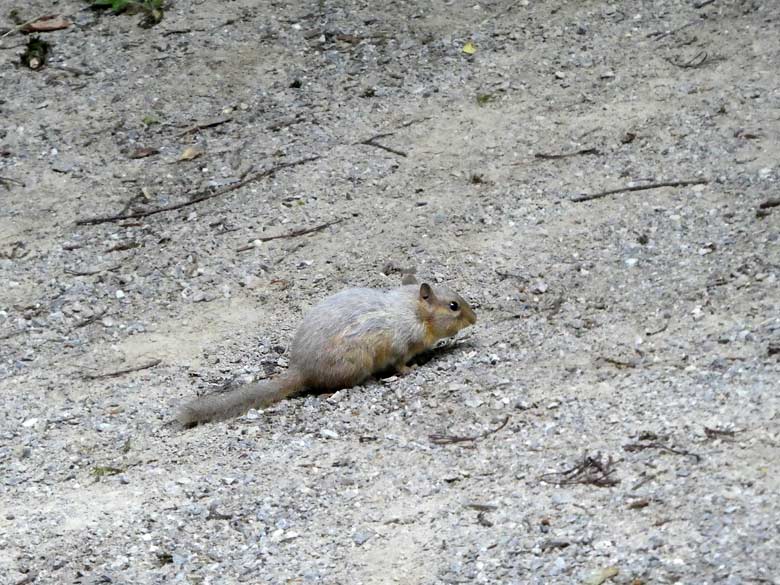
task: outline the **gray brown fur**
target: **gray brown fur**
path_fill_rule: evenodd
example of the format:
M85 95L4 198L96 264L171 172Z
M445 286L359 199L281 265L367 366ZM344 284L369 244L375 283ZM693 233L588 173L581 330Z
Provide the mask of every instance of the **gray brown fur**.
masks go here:
M403 373L409 360L431 347L440 339L454 335L461 329L476 322L476 316L466 301L449 288L413 284L389 290L362 288L348 289L326 298L307 313L297 331L292 344L289 371L273 379L245 386L225 394L208 396L194 400L180 409L176 417L184 426L239 416L251 408L262 408L306 389L338 390L359 384L372 375L392 367Z

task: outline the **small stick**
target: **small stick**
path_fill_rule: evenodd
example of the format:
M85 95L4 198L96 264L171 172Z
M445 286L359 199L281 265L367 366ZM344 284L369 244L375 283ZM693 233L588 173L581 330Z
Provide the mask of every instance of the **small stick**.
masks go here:
M666 61L675 66L681 68L696 68L700 67L706 63L708 59L708 53L705 51L701 51L692 58L686 62L681 62L677 60L669 58L665 58Z
M367 145L381 149L403 157L407 157L408 153L374 142L381 138L393 135L395 132L391 132L379 133L364 140L353 143L355 145ZM430 117L423 117L410 120L401 124L397 129L406 128L415 124L421 123L428 120Z
M185 130L178 135L183 136L197 132L201 130L218 126L232 121L232 117L227 117L208 121L203 123L197 124Z
M616 193L640 191L668 187L677 187L701 184L709 184L709 179L701 179L670 181L655 182L642 185L635 185L612 189L591 194L582 194L574 197L570 201L577 202L582 202L602 198Z
M0 184L2 184L7 190L11 190L8 184L16 184L23 187L26 185L21 181L14 179L6 177L0 176Z
M706 437L710 439L714 439L724 437L732 440L737 431L735 430L729 430L706 427L705 425L704 430Z
M46 66L50 69L54 69L63 71L74 75L79 76L83 75L88 76L94 75L94 71L81 69L74 67L65 65L55 64L49 64Z
M767 209L775 207L780 206L780 198L771 198L766 201L762 202L759 206L760 209Z
M689 451L675 449L658 442L649 442L647 443L635 443L624 445L623 449L628 452L638 451L648 449L660 449L667 452L683 456L691 456L697 463L701 461L701 457L698 455Z
M189 206L220 196L238 189L246 185L274 175L282 169L298 166L319 159L321 156L312 156L287 163L283 163L252 175L238 182L213 191L203 191L194 193L192 198L187 201L146 210L109 216L100 216L89 218L83 218L76 221L76 225L95 225L104 223L151 216L157 214L180 209Z
M398 155L403 157L407 157L409 155L405 152L374 142L378 139L395 134L392 132L388 132L386 133L381 133L364 140L354 143L357 145L366 145L378 148Z
M511 416L507 415L502 423L494 429L491 429L475 436L457 436L437 434L433 434L429 435L429 439L435 444L443 445L464 442L473 442L498 432L504 428L508 423Z
M601 154L599 150L595 148L587 148L575 152L559 154L555 154L535 153L533 158L539 159L550 160L559 159L581 155L597 155Z
M120 376L125 374L139 371L155 367L161 363L162 359L154 359L150 361L136 366L121 370L99 374L85 374L83 378L90 380L94 380Z
M559 472L548 473L541 476L540 480L550 483L556 483L561 485L584 484L594 485L600 487L610 487L619 484L621 480L610 477L615 471L612 458L608 457L606 461L603 461L599 453L594 456L585 456L581 462L569 469Z
M700 0L699 2L695 2L692 6L696 9L700 9L706 6L715 2L717 0Z
M654 36L656 41L661 39L675 34L689 27L694 25L699 24L699 21L692 21L676 29L670 31L664 32L659 31L651 33L646 36L649 38Z
M601 126L597 126L585 132L579 136L579 140L593 133L603 128Z
M465 504L465 507L476 510L482 512L487 512L494 511L498 509L497 505L490 504L474 503Z
M668 320L662 327L656 330L647 330L646 333L647 336L653 336L661 333L667 330L671 320Z
M292 238L320 231L326 228L344 221L345 219L341 218L336 220L324 223L313 227L294 230L286 233L272 236L261 236L256 238L249 244L237 249L238 252L244 252L255 248L254 242L259 241L263 242L286 238Z

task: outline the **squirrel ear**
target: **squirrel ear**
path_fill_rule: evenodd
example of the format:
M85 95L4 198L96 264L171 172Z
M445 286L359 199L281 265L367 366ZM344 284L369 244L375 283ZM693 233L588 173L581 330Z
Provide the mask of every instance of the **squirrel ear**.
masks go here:
M408 273L403 275L402 280L402 285L408 285L417 284L418 282L416 278L413 274Z
M420 298L424 300L429 301L433 299L434 295L432 290L429 284L425 283L420 285Z

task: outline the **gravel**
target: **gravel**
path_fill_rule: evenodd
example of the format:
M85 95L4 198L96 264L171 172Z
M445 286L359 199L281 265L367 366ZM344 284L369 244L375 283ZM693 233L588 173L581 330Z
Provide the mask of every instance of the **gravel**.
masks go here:
M768 204L778 191L780 20L772 2L631 1L617 4L549 2L360 3L349 0L304 6L293 3L168 1L160 25L139 28L140 16L92 11L76 0L34 1L18 6L22 20L58 11L72 21L70 28L40 35L52 44L48 65L35 72L17 64L25 36L15 31L0 41L0 333L0 583L384 583L780 584L779 416L780 350L780 210ZM333 395L305 395L238 419L184 431L171 423L175 407L194 395L281 372L297 320L319 298L348 286L394 287L406 272L454 287L474 304L479 323L425 356L407 376L379 379ZM647 183L698 179L708 183L617 193L581 203L574 196ZM0 28L15 26L5 9ZM338 221L304 236L293 233Z

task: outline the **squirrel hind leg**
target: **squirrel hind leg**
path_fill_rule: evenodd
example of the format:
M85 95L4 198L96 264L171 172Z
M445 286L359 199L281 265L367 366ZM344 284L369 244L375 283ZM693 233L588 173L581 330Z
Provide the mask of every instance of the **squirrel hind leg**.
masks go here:
M372 356L364 350L356 347L347 351L342 351L337 354L323 355L307 373L307 379L311 382L310 386L328 390L335 390L352 387L359 384L367 379L374 373Z

